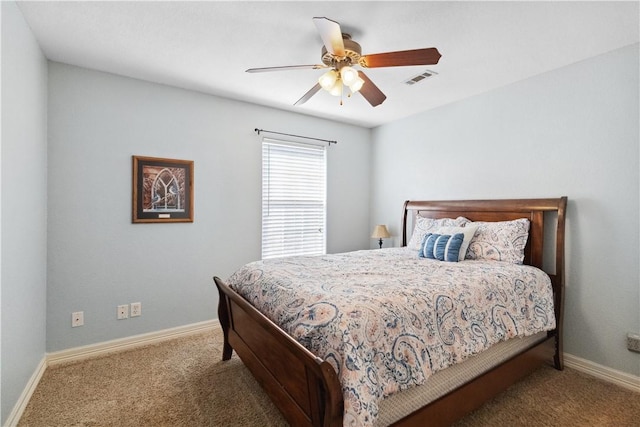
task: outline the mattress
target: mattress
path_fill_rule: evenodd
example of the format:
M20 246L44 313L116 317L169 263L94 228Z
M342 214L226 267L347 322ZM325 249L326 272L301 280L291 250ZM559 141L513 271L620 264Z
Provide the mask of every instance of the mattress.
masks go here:
M404 417L448 393L472 379L477 377L510 358L547 338L547 332L541 332L534 335L522 338L515 338L495 345L481 353L471 357L462 363L453 365L446 369L435 373L422 385L414 387L387 397L380 402L380 412L375 424L376 427L388 426L400 420Z

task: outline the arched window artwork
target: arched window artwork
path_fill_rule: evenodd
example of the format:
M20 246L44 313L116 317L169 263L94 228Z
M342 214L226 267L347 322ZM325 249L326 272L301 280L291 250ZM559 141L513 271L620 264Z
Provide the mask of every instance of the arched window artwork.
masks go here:
M158 174L153 182L151 190L151 207L150 211L166 211L179 212L183 211L183 201L184 193L179 183L184 182L184 178L177 175L184 175L184 169L163 168Z
M151 222L193 222L193 160L168 159L152 157L132 156L133 162L133 199L132 222L136 223Z

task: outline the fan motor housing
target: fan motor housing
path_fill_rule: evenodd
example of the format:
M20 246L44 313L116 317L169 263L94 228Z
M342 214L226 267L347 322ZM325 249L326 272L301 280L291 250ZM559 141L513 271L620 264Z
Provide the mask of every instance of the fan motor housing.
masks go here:
M361 56L361 46L356 42L352 40L350 35L342 32L345 54L344 58L338 57L331 53L323 46L322 48L321 55L322 61L325 65L333 67L341 63L345 66L353 64L357 64Z

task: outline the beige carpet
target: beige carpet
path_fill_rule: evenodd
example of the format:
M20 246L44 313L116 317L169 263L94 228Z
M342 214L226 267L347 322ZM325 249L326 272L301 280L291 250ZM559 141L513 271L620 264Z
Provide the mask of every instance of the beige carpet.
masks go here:
M77 426L287 426L285 421L235 354L229 362L221 362L221 332L218 330L94 359L48 368L19 422L20 427ZM542 368L455 425L458 426L640 426L640 395L567 369L563 373L550 368Z

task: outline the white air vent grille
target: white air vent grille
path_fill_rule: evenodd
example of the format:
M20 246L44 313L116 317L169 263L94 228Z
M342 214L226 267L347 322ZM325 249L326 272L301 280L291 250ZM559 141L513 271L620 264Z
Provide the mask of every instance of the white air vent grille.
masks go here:
M439 73L437 73L428 69L423 72L403 82L408 85L413 85L420 82L432 77L433 77Z

